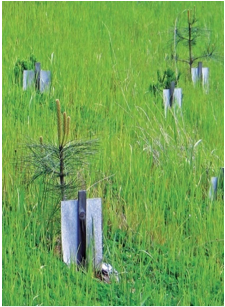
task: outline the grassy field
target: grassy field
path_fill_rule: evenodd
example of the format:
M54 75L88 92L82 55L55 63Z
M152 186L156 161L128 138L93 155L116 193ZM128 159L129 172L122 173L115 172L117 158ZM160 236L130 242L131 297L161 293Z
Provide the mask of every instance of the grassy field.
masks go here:
M181 74L179 85L183 92L182 116L175 117L172 110L165 119L161 93L157 98L149 90L149 85L157 82L157 70L175 69L175 64L171 57L171 42L175 21L178 16L182 27L187 25L187 13L181 13L196 6L198 27L210 29L210 43L216 43L216 51L223 59L224 23L224 2L30 2L2 2L2 9L2 241L2 305L143 305L218 306L224 304L224 207L221 189L216 201L209 201L208 194L211 176L218 176L219 170L223 166L224 148L224 72L223 61L203 59L203 65L210 68L209 93L205 94L201 87L194 87L190 80L188 64L177 62ZM60 229L60 210L53 214L56 207L60 208L60 202L46 192L46 181L39 179L31 185L26 185L32 175L32 170L20 161L28 154L23 145L28 137L38 141L40 136L49 141L57 142L55 99L59 99L64 110L71 116L71 139L99 139L98 152L85 170L79 170L79 176L85 179L89 197L101 197L103 202L103 225L104 261L110 263L120 274L120 283L106 284L96 279L92 271L78 271L76 267L67 267L56 250ZM15 81L14 69L17 59L29 59L31 54L35 55L44 70L50 70L52 74L51 92L40 94L31 89L23 91L22 86ZM196 54L201 53L202 45L195 46ZM186 48L182 47L181 56L186 57ZM78 198L76 189L72 198Z

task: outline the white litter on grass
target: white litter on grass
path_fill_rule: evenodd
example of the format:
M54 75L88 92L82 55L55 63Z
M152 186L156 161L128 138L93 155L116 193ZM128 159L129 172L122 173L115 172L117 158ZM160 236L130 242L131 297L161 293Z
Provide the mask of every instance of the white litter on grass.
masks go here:
M112 280L116 280L114 281L119 282L119 274L110 264L106 263L101 263L99 267L98 266L98 271L99 271L103 278L103 280L105 276L107 278L111 281Z

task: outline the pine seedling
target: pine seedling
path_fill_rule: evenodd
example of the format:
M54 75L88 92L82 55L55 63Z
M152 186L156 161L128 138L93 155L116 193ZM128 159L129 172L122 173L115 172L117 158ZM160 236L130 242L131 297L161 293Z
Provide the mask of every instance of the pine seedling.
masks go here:
M22 84L23 82L23 71L26 70L34 70L35 68L35 64L37 61L36 57L35 57L32 53L29 58L25 59L22 60L18 59L15 64L14 69L15 83L18 84Z
M158 82L149 85L149 91L153 93L155 97L158 93L162 93L163 91L163 89L169 89L172 81L173 82L174 80L176 86L178 82L180 77L180 73L176 76L175 72L172 69L168 68L168 69L164 71L162 75L161 74L159 70L157 70L157 76Z
M188 10L183 12L187 12L187 26L183 28L177 26L178 22L178 17L175 22L175 27L173 31L173 53L172 58L175 60L175 64L177 64L177 61L183 62L189 64L190 75L191 73L191 69L194 62L201 59L206 58L212 58L215 54L215 45L210 45L206 46L204 50L201 54L196 55L194 52L194 48L201 39L203 43L203 39L209 31L206 29L202 29L197 26L196 10L194 6L194 12ZM181 43L187 50L187 54L188 54L186 58L180 58L177 52L177 48Z
M33 171L33 175L30 182L32 182L40 177L48 177L49 190L53 190L55 194L60 196L61 200L64 200L72 195L77 193L78 189L81 184L77 178L77 174L80 168L84 168L87 164L87 161L89 157L96 153L96 147L97 141L95 140L82 141L72 140L68 142L70 131L70 117L64 112L62 116L61 111L60 102L57 98L56 102L57 124L58 144L50 143L43 143L43 137L41 136L38 143L31 142L26 146L30 151L30 155L26 157L26 161L31 167Z

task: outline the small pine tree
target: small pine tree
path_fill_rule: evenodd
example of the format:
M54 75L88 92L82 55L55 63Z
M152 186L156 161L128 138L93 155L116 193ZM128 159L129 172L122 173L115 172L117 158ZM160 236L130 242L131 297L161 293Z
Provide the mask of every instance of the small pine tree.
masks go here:
M191 69L194 62L201 59L206 58L212 58L215 54L215 46L210 44L205 47L204 51L200 54L196 55L194 51L194 48L201 39L203 43L203 39L209 31L206 29L202 29L197 26L196 10L194 6L194 11L192 15L191 12L193 11L187 10L187 27L177 27L178 22L178 18L176 19L173 34L173 52L172 57L177 64L177 61L183 62L188 64L190 72L191 74ZM180 58L177 51L178 47L181 43L187 50L187 58Z
M180 73L176 76L175 72L171 69L169 68L163 72L163 74L162 75L158 69L157 72L157 76L158 82L149 86L149 91L153 93L156 97L157 93L164 91L162 90L164 89L169 89L172 81L173 82L174 80L176 86L178 82L180 77Z
M41 136L38 143L30 143L26 145L30 152L30 153L26 158L26 162L33 168L33 175L31 181L32 182L40 177L49 177L50 187L55 193L60 195L61 200L64 200L72 194L76 194L80 183L77 179L77 174L80 167L84 167L87 162L88 157L96 153L96 146L97 142L96 140L80 141L75 140L69 141L70 125L71 118L64 112L62 117L61 111L60 102L57 98L56 102L57 120L58 144L46 143L43 141L43 137Z
M15 64L14 68L14 72L15 82L16 83L21 85L23 81L23 71L26 70L34 70L35 68L35 64L37 61L36 57L32 54L31 54L28 60L22 60L18 59Z

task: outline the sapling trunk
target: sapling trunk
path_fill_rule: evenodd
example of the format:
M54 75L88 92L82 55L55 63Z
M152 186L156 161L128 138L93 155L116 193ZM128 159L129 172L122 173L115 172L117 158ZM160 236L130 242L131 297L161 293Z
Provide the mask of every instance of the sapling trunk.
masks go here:
M59 146L59 150L60 164L60 179L61 193L61 197L62 201L66 200L65 191L65 185L64 176L65 178L64 169L64 163L63 150L63 146Z
M190 12L188 9L188 38L189 54L189 59L190 73L191 75L191 70L193 61L192 54L192 32L190 18Z
M61 109L59 100L57 98L56 102L57 110L57 115L58 133L59 151L60 171L59 175L60 181L61 195L61 199L63 202L66 198L65 191L65 182L64 163L64 158L63 151L66 141L66 139L69 133L69 125L70 117L67 118L66 113L65 111L63 114L63 137L62 135L61 116Z

